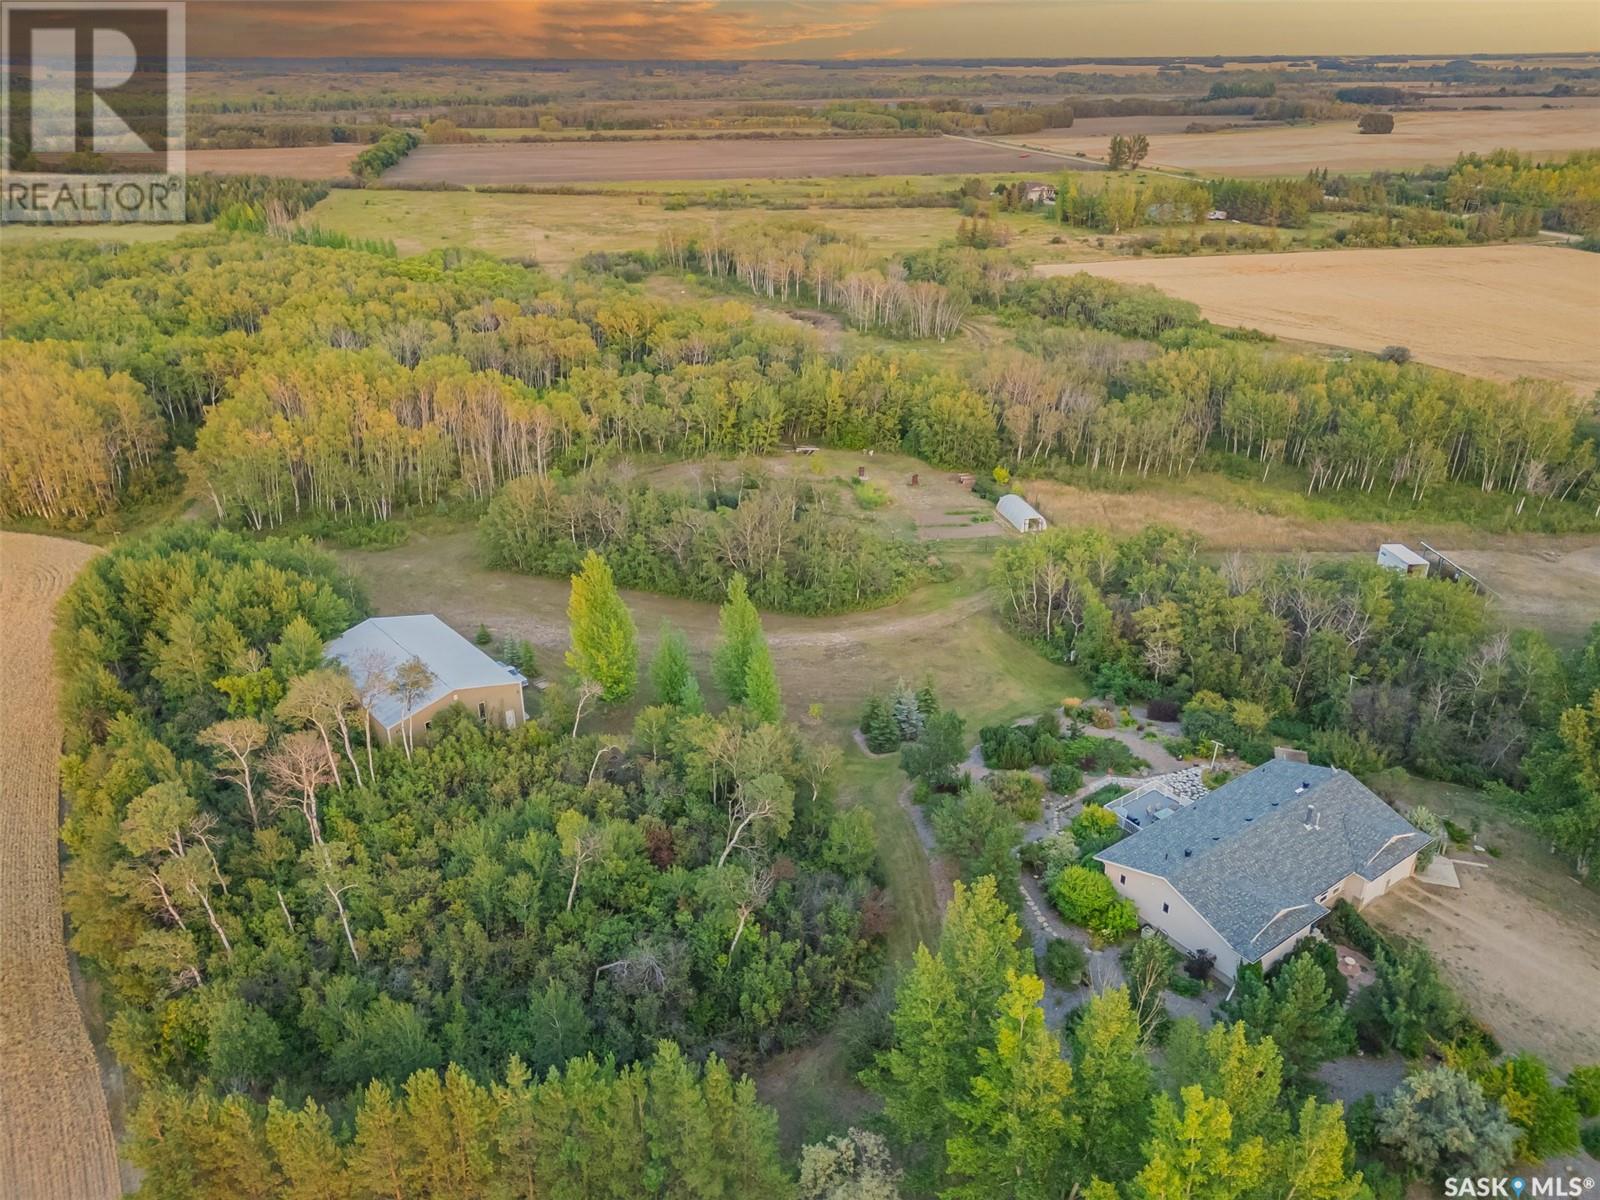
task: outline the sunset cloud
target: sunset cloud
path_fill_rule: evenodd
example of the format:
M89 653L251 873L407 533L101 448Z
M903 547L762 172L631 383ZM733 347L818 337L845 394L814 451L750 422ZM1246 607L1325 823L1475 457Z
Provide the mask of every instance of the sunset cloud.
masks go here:
M190 0L189 53L201 57L399 57L669 59L940 57L1054 57L1243 54L1589 51L1600 48L1600 11L1585 0L1159 0Z

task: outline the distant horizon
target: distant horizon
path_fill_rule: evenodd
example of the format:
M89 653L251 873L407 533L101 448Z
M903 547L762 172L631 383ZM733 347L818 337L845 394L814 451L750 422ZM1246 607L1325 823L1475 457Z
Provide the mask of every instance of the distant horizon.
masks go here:
M958 65L975 63L987 66L1135 65L1155 63L1201 63L1209 61L1247 64L1309 59L1334 59L1390 62L1417 59L1444 59L1470 61L1497 59L1600 58L1600 46L1594 49L1522 51L1475 50L1418 50L1377 53L1337 53L1313 51L1248 53L1093 55L1027 57L1011 55L980 56L916 55L842 59L825 57L623 58L522 55L509 56L412 53L374 54L192 54L187 57L198 61L358 63L366 62L555 63L586 65L646 66L665 64L689 66L742 65L827 65L845 69L877 65Z

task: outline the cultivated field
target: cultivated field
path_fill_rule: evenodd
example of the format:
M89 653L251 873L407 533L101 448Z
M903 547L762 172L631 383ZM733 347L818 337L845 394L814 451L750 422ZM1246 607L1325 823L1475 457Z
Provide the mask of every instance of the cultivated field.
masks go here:
M1570 876L1568 868L1530 831L1508 824L1498 807L1468 789L1411 779L1388 784L1386 775L1373 782L1383 796L1425 805L1465 827L1474 818L1480 821L1479 844L1500 851L1500 857L1452 850L1461 884L1459 891L1411 883L1377 900L1367 914L1381 927L1421 939L1432 951L1473 1012L1486 1023L1508 1051L1534 1050L1562 1071L1594 1061L1600 1029L1600 897Z
M553 184L604 181L763 178L797 178L854 174L930 174L1035 170L1053 174L1072 164L1064 160L959 137L671 141L635 144L573 143L420 146L383 176L385 183L446 182L465 184Z
M1315 168L1358 173L1450 163L1462 152L1488 152L1503 146L1547 156L1600 146L1600 112L1590 106L1555 109L1509 109L1502 111L1437 111L1397 113L1394 132L1388 135L1361 135L1354 120L1302 125L1243 126L1216 132L1189 134L1140 128L1141 118L1118 118L1126 132L1151 132L1147 166L1189 170L1205 174L1252 175L1300 175ZM1083 126L1007 139L1011 143L1105 159L1110 133L1086 121Z
M1600 386L1600 340L1596 340L1596 312L1600 310L1600 273L1592 256L1562 247L1523 244L1453 248L1340 250L1294 254L1123 260L1078 266L1052 265L1036 268L1047 275L1083 270L1122 282L1151 284L1200 305L1207 317L1221 324L1255 328L1282 337L1373 351L1392 345L1405 345L1418 360L1465 373L1500 379L1534 376L1561 380L1586 390Z
M9 1200L94 1200L121 1195L116 1151L97 1064L74 993L62 939L62 909L58 856L58 757L61 737L49 637L55 600L94 552L92 548L66 540L6 533L0 535L0 673L7 685L0 694L0 814L0 998L0 1192Z

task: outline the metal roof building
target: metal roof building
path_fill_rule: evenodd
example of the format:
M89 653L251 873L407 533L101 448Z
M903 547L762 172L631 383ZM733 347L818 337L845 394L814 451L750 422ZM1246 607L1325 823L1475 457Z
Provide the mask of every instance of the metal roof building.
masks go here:
M1019 532L1027 533L1043 531L1046 527L1045 518L1025 500L1020 495L1008 494L1000 497L996 505L997 513L1001 519Z
M527 720L521 692L529 680L512 666L494 660L432 614L369 618L327 644L326 656L342 664L359 683L371 673L391 674L398 666L413 659L421 660L435 678L425 693L415 699L408 713L400 697L387 690L374 696L368 713L383 730L386 739L408 719L425 727L433 714L458 701L486 721L495 720L511 727Z

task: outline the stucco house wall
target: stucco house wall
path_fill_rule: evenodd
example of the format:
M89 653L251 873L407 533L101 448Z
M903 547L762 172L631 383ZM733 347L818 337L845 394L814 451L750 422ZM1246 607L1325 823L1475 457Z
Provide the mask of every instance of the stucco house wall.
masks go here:
M426 706L419 708L411 717L413 739L425 741L429 721L458 701L471 714L478 717L492 728L515 728L526 720L521 685L509 681L505 684L459 689ZM401 724L382 729L375 721L375 728L384 745L401 738Z
M1142 922L1159 930L1182 950L1190 954L1204 949L1214 955L1217 972L1231 979L1235 977L1241 957L1225 940L1166 879L1112 863L1105 863L1106 872L1115 889L1134 903Z

